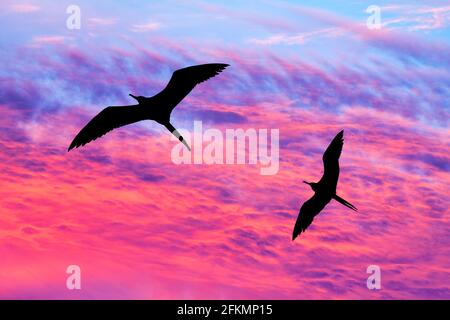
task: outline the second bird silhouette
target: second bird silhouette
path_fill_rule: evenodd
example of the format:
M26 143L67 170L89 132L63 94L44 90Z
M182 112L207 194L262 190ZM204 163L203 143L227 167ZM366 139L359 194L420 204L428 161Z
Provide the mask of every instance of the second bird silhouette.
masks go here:
M302 205L292 235L292 240L294 240L299 234L307 229L313 221L314 217L320 213L329 202L333 199L339 202L352 210L357 211L356 207L336 194L337 183L339 176L339 158L341 154L343 146L343 139L344 131L342 130L337 134L328 147L323 155L324 172L320 181L318 183L302 181L307 184L310 185L315 194Z
M209 79L217 75L226 68L229 64L214 63L187 67L175 71L166 87L160 92L153 97L135 96L131 94L129 95L138 101L139 105L115 106L111 106L104 109L92 119L88 123L76 136L70 145L67 151L82 146L104 135L114 129L143 120L153 120L163 125L175 136L190 150L189 146L185 140L170 122L170 117L173 110L193 89L196 85Z

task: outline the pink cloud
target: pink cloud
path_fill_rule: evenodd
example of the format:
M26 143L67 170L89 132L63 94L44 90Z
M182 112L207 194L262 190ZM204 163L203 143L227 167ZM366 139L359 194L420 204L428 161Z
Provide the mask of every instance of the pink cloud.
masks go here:
M147 22L149 23L136 24L132 25L132 26L131 30L134 32L144 32L153 31L157 30L161 28L162 24L158 22Z
M190 49L160 38L153 47L133 44L130 51L114 48L81 51L58 44L41 52L28 48L21 56L23 62L1 78L0 104L2 140L0 144L0 208L1 296L7 298L167 298L171 299L218 298L336 298L365 299L380 298L446 298L450 295L448 237L449 226L448 209L448 112L445 107L448 72L434 68L383 63L374 68L355 62L351 68L337 59L332 65L319 66L299 58L285 59L272 53L218 47ZM174 69L205 60L227 62L232 65L221 77L199 85L173 113L177 125L190 125L194 119L213 120L206 124L217 128L280 128L280 172L274 176L261 176L256 166L173 165L169 153L174 144L169 135L156 124L148 122L119 129L80 149L66 153L69 142L84 123L109 103L128 103L127 91L155 93L163 87ZM300 180L319 180L322 173L321 155L332 137L341 129L346 129L338 192L360 209L358 215L332 202L299 240L292 243L290 237L301 203L313 194ZM65 268L70 264L80 264L83 276L83 289L77 293L65 289ZM383 290L374 293L366 288L366 267L378 263L383 271ZM61 96L53 100L57 88Z
M61 36L57 36L53 35L51 36L38 36L33 38L32 42L32 46L36 46L38 47L42 45L55 44L60 44L64 42L66 38L67 37Z
M35 12L40 10L40 7L34 4L30 3L13 3L15 4L10 4L8 8L11 11L19 13L30 13Z
M115 18L94 17L90 18L88 20L91 26L95 27L100 26L111 26L116 24L117 23L117 19Z

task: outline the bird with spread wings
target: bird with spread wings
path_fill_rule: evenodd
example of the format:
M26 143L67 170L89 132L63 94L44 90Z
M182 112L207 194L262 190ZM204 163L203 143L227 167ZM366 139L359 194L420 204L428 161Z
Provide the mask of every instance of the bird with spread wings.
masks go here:
M295 225L292 236L292 240L293 240L310 226L315 216L319 214L332 199L357 212L357 208L347 201L336 194L336 189L340 171L339 166L339 159L342 152L344 138L343 140L344 131L342 130L337 134L328 147L323 155L324 174L318 183L302 181L309 185L315 193L313 196L302 205L297 219Z
M144 120L153 120L164 126L186 146L190 150L189 146L185 140L170 122L170 117L173 110L194 88L197 85L217 75L230 65L227 64L215 63L191 66L181 69L175 71L166 87L160 92L153 97L135 96L130 94L139 104L123 106L110 106L104 109L89 121L74 138L68 149L68 151L82 146L104 135L114 129Z

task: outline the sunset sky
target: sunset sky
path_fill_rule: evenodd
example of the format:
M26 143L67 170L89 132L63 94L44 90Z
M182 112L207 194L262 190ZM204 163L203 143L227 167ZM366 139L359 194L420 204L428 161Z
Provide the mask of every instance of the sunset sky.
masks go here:
M450 299L450 120L450 7L447 1L352 1L344 5L342 1L163 1L24 1L2 0L0 4L0 247L0 299ZM279 129L280 164L276 175L260 175L260 165L174 164L170 153L177 144L166 129L150 120L118 129L82 148L66 152L76 133L105 106L135 104L128 94L151 96L164 88L174 70L192 65L213 62L227 63L231 66L218 76L196 87L171 115L174 127L192 130L194 121L203 121L203 129ZM304 234L292 242L291 235L301 204L314 194L302 180L318 181L323 173L322 154L335 134L345 129L338 194L359 208L358 214L332 201ZM77 264L81 268L82 290L66 289L66 267ZM369 290L366 285L368 265L381 267L381 290ZM81 9L81 29L68 29L66 8L73 3ZM366 24L370 4L381 7L381 29L369 29Z

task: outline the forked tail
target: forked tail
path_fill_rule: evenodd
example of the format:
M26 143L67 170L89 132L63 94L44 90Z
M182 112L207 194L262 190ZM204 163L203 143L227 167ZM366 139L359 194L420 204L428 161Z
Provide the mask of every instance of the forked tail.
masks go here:
M336 195L335 194L333 198L340 203L349 208L355 211L358 211L356 207L344 199Z
M164 125L176 138L186 146L189 151L191 151L191 149L185 140L181 135L175 128L172 124L168 123Z

